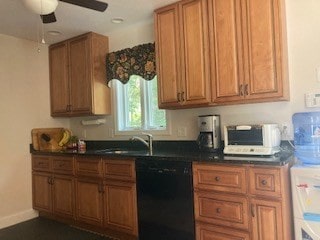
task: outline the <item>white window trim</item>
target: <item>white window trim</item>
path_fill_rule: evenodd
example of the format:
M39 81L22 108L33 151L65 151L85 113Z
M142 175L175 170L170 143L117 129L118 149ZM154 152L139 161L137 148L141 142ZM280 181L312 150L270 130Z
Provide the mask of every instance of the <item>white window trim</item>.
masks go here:
M171 122L171 116L170 111L166 110L166 121L167 125L165 130L145 130L141 129L133 130L123 130L119 131L118 118L118 111L117 107L118 103L118 100L116 92L116 81L118 81L119 80L114 80L112 81L111 82L111 91L113 102L113 106L114 126L114 136L130 136L140 134L143 132L151 133L154 136L168 136L172 135Z

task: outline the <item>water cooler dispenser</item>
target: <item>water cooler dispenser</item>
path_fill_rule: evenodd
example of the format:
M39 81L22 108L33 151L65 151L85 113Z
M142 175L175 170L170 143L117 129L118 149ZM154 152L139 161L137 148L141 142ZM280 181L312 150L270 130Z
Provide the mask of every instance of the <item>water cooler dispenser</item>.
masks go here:
M295 155L298 162L291 169L291 181L294 216L295 236L295 240L320 240L320 112L295 113L292 118L294 129L294 133Z

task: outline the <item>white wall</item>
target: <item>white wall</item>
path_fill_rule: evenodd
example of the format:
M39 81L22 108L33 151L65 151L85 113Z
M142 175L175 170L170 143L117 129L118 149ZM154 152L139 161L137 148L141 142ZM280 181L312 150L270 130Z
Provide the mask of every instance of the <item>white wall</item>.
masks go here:
M57 119L52 119L50 115L49 90L48 49L46 46L41 46L41 50L38 54L37 47L37 43L2 35L0 35L0 110L1 114L0 123L0 152L1 156L0 161L0 228L34 217L37 214L32 209L31 168L31 160L29 150L29 145L31 142L31 132L32 128L63 126L69 128L69 120Z
M197 116L203 114L221 114L221 125L239 123L255 123L264 122L287 123L291 124L292 113L304 111L314 111L320 109L306 109L304 106L304 93L312 91L315 89L320 89L320 83L316 80L315 68L320 65L320 32L319 28L320 24L320 1L316 0L302 1L304 0L286 0L287 21L289 66L289 72L291 99L289 102L282 102L238 105L224 106L184 110L179 110L169 111L171 116L172 132L170 136L155 137L155 139L173 139L192 140L197 138ZM152 22L144 25L138 25L126 31L122 31L106 33L110 39L110 51L113 51L147 42L153 42L153 27ZM106 140L112 138L109 129L113 129L113 116L107 116L107 125L84 127L80 125L80 118L74 119L70 122L75 133L83 137L84 131L87 139L93 140L94 139ZM187 127L187 136L182 138L177 136L178 127ZM290 129L289 139L292 139L292 125ZM128 139L128 137L116 137L116 139Z

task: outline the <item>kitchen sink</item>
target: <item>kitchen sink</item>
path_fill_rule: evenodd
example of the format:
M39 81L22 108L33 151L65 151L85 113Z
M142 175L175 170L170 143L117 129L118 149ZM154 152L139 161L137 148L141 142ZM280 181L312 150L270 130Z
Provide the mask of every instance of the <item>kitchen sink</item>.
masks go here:
M149 152L146 150L142 150L126 149L114 149L110 148L112 149L106 149L98 150L94 151L97 153L106 154L146 154Z

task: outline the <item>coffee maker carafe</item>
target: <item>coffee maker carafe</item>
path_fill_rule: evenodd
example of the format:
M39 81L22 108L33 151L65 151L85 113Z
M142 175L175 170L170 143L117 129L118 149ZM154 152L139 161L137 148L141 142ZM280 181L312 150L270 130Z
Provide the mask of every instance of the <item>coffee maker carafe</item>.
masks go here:
M201 115L203 116L199 116L198 123L199 130L200 132L197 141L199 148L201 151L214 152L219 151L221 146L221 139L220 134L221 136L220 123L220 116L218 115Z

